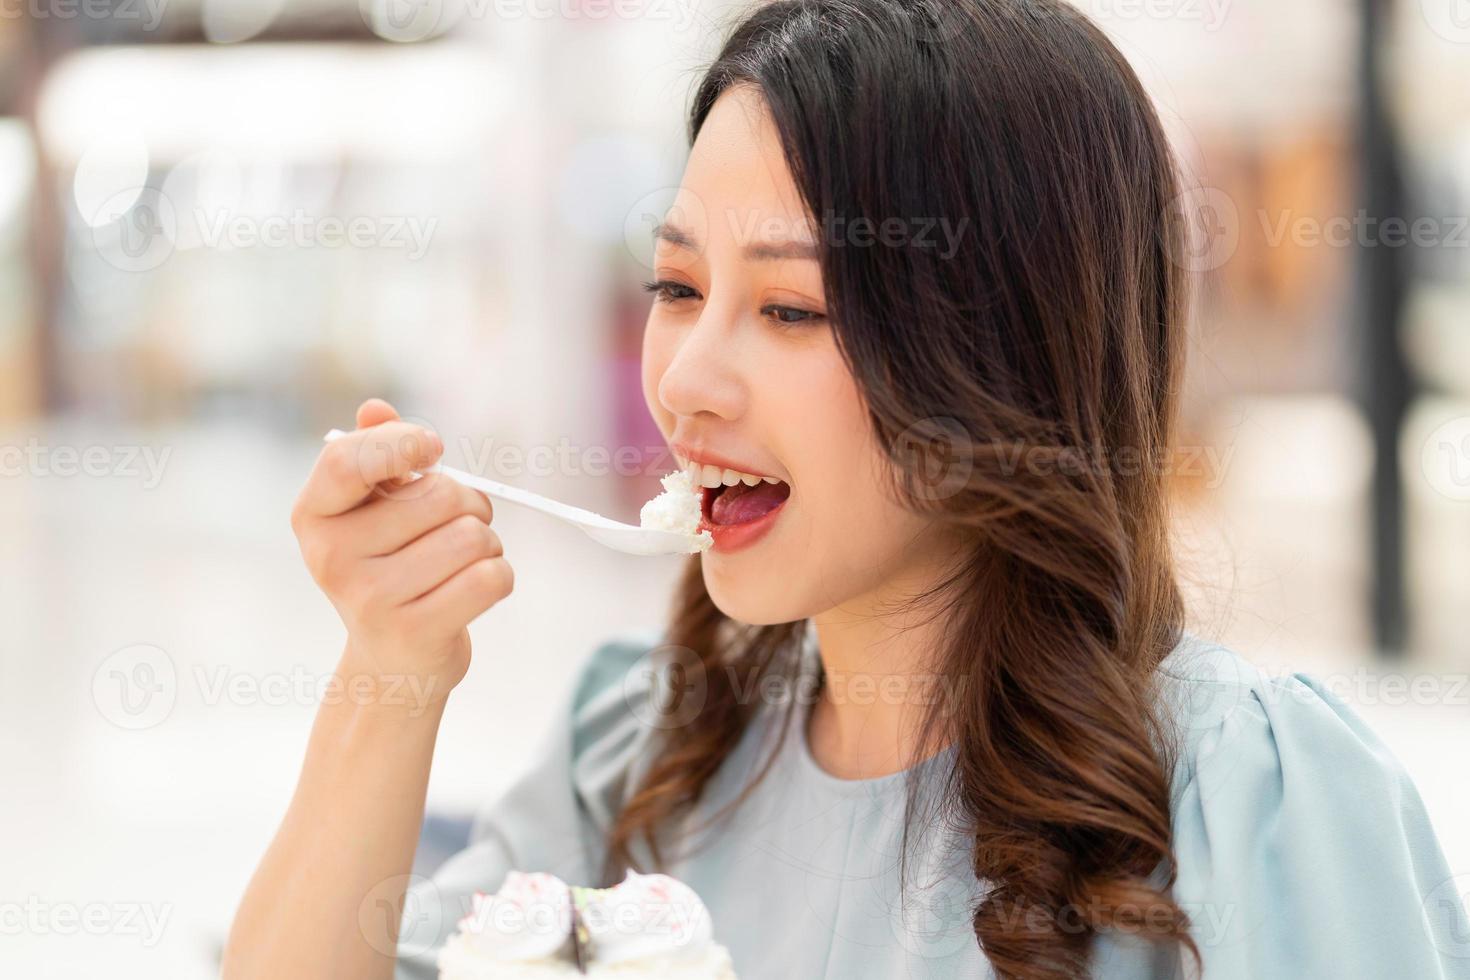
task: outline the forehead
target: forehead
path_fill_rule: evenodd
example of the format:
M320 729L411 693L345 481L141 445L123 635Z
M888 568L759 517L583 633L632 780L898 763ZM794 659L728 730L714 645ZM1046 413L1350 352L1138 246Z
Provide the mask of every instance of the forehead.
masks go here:
M720 96L709 113L692 148L678 196L679 211L694 219L695 231L712 243L720 239L809 238L811 222L784 157L778 132L758 88L747 84L733 87Z

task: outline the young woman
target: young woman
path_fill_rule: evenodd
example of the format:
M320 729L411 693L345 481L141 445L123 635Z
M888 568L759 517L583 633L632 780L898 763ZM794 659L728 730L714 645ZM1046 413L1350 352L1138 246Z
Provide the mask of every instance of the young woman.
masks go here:
M699 465L715 548L691 560L668 628L592 651L561 721L516 786L481 814L470 847L408 892L401 932L381 914L403 903L443 701L470 663L466 623L510 593L513 580L485 499L443 480L392 489L442 452L438 440L375 400L360 408L357 433L325 448L292 516L307 563L348 627L341 677L370 685L410 677L432 695L428 711L355 697L322 706L296 796L242 903L226 953L226 977L433 978L435 953L478 890L493 891L509 869L552 872L573 883L615 883L624 869L665 870L696 888L741 978L1175 978L1384 980L1470 977L1470 934L1455 883L1406 772L1343 703L1307 675L1272 677L1186 631L1170 558L1165 478L1184 347L1187 301L1175 169L1155 112L1123 57L1062 0L776 0L750 13L704 77L689 117L692 147L678 200L659 229L643 367L647 405L681 461Z

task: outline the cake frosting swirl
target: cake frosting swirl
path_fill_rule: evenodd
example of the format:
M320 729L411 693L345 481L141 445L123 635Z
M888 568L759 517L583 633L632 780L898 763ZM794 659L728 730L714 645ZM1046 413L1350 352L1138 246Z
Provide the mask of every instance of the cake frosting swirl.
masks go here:
M709 912L692 888L670 876L629 871L623 882L609 889L571 887L551 874L511 871L495 894L475 893L471 909L439 955L440 980L532 980L581 977L632 980L736 980L728 950L714 941Z

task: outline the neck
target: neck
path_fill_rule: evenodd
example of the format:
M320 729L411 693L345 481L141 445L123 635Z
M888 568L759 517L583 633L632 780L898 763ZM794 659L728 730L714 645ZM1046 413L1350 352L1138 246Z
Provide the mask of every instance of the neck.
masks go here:
M827 680L809 714L806 735L812 756L827 772L844 779L874 778L906 769L933 753L921 746L919 725L929 704L944 693L935 656L942 641L945 622L929 608L894 610L906 595L917 594L911 583L891 581L881 594L853 601L813 617L820 657Z

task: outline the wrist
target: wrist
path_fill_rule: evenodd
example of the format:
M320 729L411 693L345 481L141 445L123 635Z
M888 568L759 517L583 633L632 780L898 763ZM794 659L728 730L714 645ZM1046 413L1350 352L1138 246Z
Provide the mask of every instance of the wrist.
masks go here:
M446 683L441 674L384 670L363 657L349 644L327 684L322 696L324 702L342 705L356 715L403 721L436 720L441 716L452 686Z

